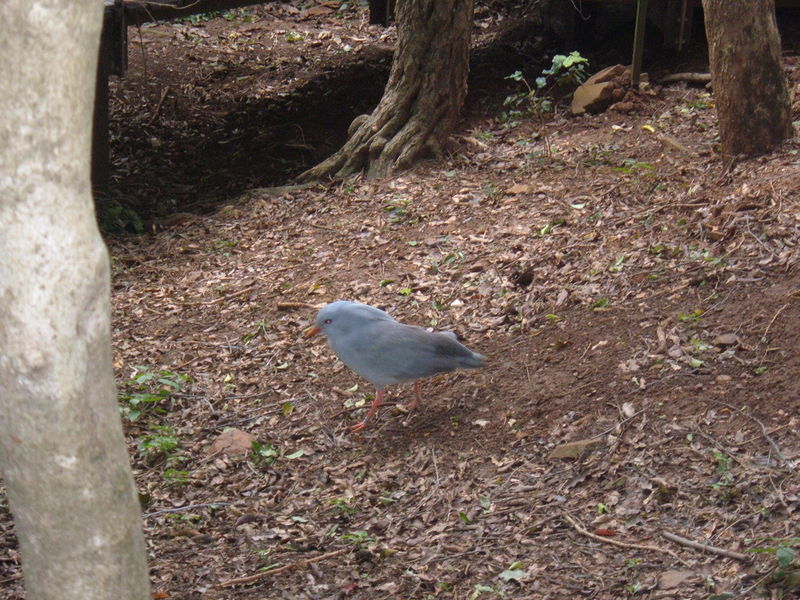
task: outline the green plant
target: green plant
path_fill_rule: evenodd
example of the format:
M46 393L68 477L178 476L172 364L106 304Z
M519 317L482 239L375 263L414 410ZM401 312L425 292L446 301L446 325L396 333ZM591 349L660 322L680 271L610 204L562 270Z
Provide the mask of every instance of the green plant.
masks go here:
M185 375L166 370L153 370L145 366L134 366L134 373L129 380L120 384L121 392L119 396L120 410L125 419L132 422L140 418L145 413L156 413L163 414L167 412L165 406L174 394L181 391L185 383L190 382L191 378Z
M255 321L253 324L255 331L249 332L242 336L242 342L246 345L250 343L254 339L258 336L267 332L268 326L268 320L265 318L259 321Z
M190 15L183 19L183 22L195 25L212 19L222 15L224 11L216 10L202 13L198 13Z
M697 309L693 311L688 313L680 313L676 316L680 322L690 324L696 324L700 322L702 318L703 313L702 309Z
M179 446L179 440L171 426L167 425L154 425L151 431L139 438L137 445L140 453L146 458L151 461L161 457L167 457L172 454Z
M542 115L552 110L554 101L551 95L556 88L566 88L578 85L586 79L588 62L579 52L574 51L567 55L554 55L550 69L543 70L541 76L537 77L532 87L519 70L511 74L505 78L524 84L525 89L520 92L507 96L503 104L509 108L508 112L501 113L501 119L511 126L516 123L515 119L526 114Z
M268 464L274 463L280 455L280 451L270 444L266 443L261 443L254 440L251 444L251 448L253 451L257 462L262 461Z
M643 590L643 585L639 582L634 582L625 586L625 590L629 596L634 596Z
M627 158L622 161L621 166L616 167L612 170L626 174L631 174L643 171L647 172L654 170L654 167L648 163L640 162L632 158Z
M375 543L375 539L369 536L368 532L363 530L359 530L353 532L341 534L342 539L350 542L358 548L362 548L363 546Z
M716 481L711 486L712 490L717 494L720 500L726 503L732 500L736 496L736 491L733 487L734 481L734 477L730 470L730 457L718 450L712 450L711 453L715 466Z
M101 230L108 232L118 232L143 233L145 229L145 224L143 218L134 209L124 206L117 201L112 200L107 203L102 203L98 208L98 221Z
M185 470L179 470L171 467L164 470L163 475L164 480L169 484L175 486L182 486L189 482L189 472Z
M759 538L761 542L766 541L775 544L748 549L749 553L766 553L774 555L775 563L771 575L772 581L786 590L793 590L800 589L800 565L795 547L800 546L800 536L788 539L766 538Z
M355 514L356 510L354 498L349 496L340 497L329 499L328 502L344 514L349 516Z

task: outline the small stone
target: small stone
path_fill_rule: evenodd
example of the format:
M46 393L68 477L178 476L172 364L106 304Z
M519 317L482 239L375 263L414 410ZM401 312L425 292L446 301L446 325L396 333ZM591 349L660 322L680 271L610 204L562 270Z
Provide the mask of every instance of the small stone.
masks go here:
M598 113L604 110L611 104L613 91L616 86L613 82L600 83L590 84L584 83L575 90L571 106L571 112L577 115L586 112Z
M601 440L597 438L593 438L562 444L553 449L549 456L550 459L561 458L566 458L573 459L577 458L586 452L593 449L601 444Z
M721 334L715 337L712 343L716 346L733 346L738 345L740 341L737 335L733 333L728 333L724 334Z
M209 454L221 453L227 455L239 455L247 453L252 448L252 444L255 439L252 435L239 429L231 428L224 431L214 440L207 452Z
M592 84L605 83L613 80L623 75L629 74L630 69L622 65L616 64L605 68L589 77L585 83Z
M676 359L681 358L679 357L683 356L683 352L679 345L674 345L669 349L667 353L671 358Z

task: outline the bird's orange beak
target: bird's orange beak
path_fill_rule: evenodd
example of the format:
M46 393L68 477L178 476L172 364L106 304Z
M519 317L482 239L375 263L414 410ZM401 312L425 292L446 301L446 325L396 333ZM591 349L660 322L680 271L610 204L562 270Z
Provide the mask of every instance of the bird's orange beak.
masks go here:
M318 326L313 326L307 330L303 336L305 339L312 337L321 331L321 328Z

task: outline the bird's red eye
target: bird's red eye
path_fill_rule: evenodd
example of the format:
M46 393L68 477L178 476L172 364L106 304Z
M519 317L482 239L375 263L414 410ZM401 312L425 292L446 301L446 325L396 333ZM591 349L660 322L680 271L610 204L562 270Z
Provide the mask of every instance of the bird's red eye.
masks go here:
M324 319L324 324L331 324L331 319L326 319L325 321Z

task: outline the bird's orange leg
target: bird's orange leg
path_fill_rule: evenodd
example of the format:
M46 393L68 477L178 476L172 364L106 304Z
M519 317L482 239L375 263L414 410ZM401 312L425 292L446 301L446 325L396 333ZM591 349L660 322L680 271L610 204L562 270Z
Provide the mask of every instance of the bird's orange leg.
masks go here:
M415 395L415 397L411 404L406 408L409 410L414 410L421 402L421 397L419 387L419 382L415 380L413 384Z
M374 416L378 409L381 404L383 396L383 389L376 390L376 395L374 400L369 410L367 415L363 421L352 426L350 431L355 432L363 430L366 426L368 421Z

